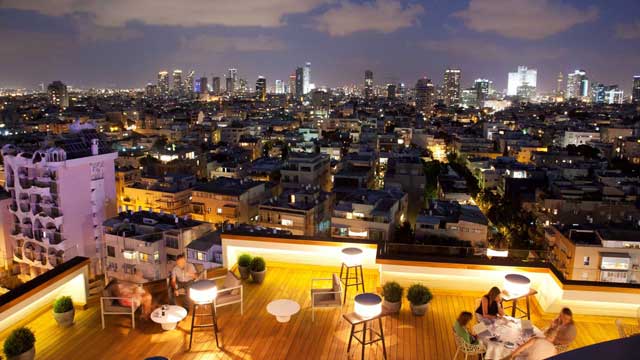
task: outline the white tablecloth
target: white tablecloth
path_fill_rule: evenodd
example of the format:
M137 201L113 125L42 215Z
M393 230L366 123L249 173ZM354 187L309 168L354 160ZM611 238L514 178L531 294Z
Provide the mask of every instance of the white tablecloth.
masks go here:
M525 336L523 333L520 319L515 319L510 317L506 317L502 319L499 319L492 324L487 326L491 334L479 334L478 336L479 340L485 344L487 351L484 358L490 360L498 360L506 358L520 345L527 341L532 336ZM533 331L536 336L541 336L542 334L540 330L533 326ZM514 343L513 347L509 348L504 345L509 342ZM491 341L490 338L494 336L498 338L497 341Z

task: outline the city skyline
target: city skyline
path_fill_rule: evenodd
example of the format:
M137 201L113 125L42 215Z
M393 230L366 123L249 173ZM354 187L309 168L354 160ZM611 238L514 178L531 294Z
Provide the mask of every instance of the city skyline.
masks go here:
M313 65L312 81L318 86L337 86L361 83L364 70L374 71L376 85L403 82L410 86L423 76L440 85L445 68L462 69L462 87L471 86L476 78L486 78L493 81L497 89L506 89L508 73L521 65L538 70L538 91L553 92L558 72L568 73L584 68L592 80L607 84L617 84L626 92L630 92L633 76L639 73L640 50L635 45L640 37L640 24L631 15L640 10L640 4L624 1L613 4L593 0L587 2L542 0L530 1L476 0L440 4L434 1L406 2L391 0L327 3L320 0L293 2L283 0L278 3L259 6L250 1L242 8L194 1L175 11L169 11L168 3L156 3L152 12L142 11L143 5L136 6L118 1L112 3L113 11L105 11L90 4L71 5L55 1L6 1L0 4L0 19L4 26L0 31L7 43L0 59L0 87L34 87L38 84L59 80L76 87L103 87L140 88L149 82L154 82L159 70L194 69L196 77L214 74L222 78L228 68L237 68L240 76L252 83L262 74L271 86L276 79L284 80L309 60ZM212 12L212 6L218 6L220 11ZM611 66L613 53L617 66Z

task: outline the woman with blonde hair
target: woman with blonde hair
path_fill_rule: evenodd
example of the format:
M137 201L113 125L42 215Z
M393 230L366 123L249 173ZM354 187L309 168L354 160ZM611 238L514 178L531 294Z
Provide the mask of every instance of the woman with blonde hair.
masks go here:
M553 356L557 355L557 350L554 344L554 341L557 334L557 329L551 328L544 332L544 337L533 337L516 349L511 355L511 359L528 360L543 360Z

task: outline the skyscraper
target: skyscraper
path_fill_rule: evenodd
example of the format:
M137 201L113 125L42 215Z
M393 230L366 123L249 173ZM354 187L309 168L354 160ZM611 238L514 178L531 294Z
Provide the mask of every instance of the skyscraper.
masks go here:
M212 91L214 95L220 95L221 89L220 77L212 77L211 86L211 91Z
M298 67L296 70L295 75L295 95L297 99L299 99L303 97L305 93L304 82L304 71L305 71L302 67Z
M396 98L396 90L397 88L395 84L387 84L387 99L390 100L395 100Z
M177 95L181 95L184 94L184 83L182 77L182 70L178 69L173 70L172 78L173 76L172 82L173 90L172 88L173 93Z
M157 83L159 91L161 95L167 95L169 92L169 76L168 71L160 71L158 74L158 79Z
M303 74L303 92L305 95L309 93L311 89L310 85L311 83L311 77L310 79L311 73L311 64L310 62L306 62L304 67Z
M197 89L198 93L202 94L204 93L208 93L208 81L207 77L204 76L199 79L199 88Z
M432 111L435 92L434 87L430 79L422 78L417 81L415 89L415 93L416 111L422 112L428 114Z
M633 77L632 96L633 102L636 104L640 104L640 75L637 75Z
M284 84L282 80L275 80L275 93L280 95L285 93L284 88Z
M296 96L297 93L296 88L296 82L297 76L296 78L296 73L294 73L289 76L289 95L294 96Z
M567 87L566 98L571 99L586 100L589 95L589 82L585 71L580 69L573 72L567 75Z
M475 79L474 83L476 106L480 107L484 106L484 102L488 96L491 91L492 81L485 79Z
M366 70L364 76L364 95L366 99L370 99L373 98L373 72L370 70Z
M556 91L555 96L556 94L556 100L562 101L564 98L564 92L565 88L564 83L564 76L562 72L561 71L558 75L556 82L557 82L556 87Z
M460 101L460 89L461 69L446 69L444 75L443 88L444 86L444 100L446 105L450 106L458 104Z
M65 84L60 81L55 81L48 85L47 90L50 102L52 104L56 105L61 108L67 108L69 105L69 99L67 87Z
M517 96L519 91L523 94L528 94L532 91L535 92L537 84L537 69L529 69L525 66L518 66L517 72L510 72L508 75L508 81L507 96Z
M194 70L190 70L185 79L184 88L184 94L189 96L193 94L194 90L194 78L195 72Z
M266 96L267 90L266 80L263 76L259 76L256 82L256 96L259 101L264 101L266 100Z
M237 77L237 69L231 68L230 68L227 75L226 82L226 89L228 93L233 93L237 91L239 86L238 80Z

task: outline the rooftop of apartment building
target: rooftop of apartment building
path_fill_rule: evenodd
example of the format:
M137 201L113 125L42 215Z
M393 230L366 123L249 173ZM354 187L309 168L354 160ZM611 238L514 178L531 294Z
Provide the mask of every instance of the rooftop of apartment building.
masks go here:
M387 214L394 204L405 196L404 192L394 189L377 190L363 189L358 189L345 196L335 207L335 210L348 212L353 211L353 205L356 204L373 206L372 215L378 214L383 215Z
M154 232L160 232L164 231L191 228L204 223L185 217L180 217L170 214L157 213L148 211L139 211L135 212L129 211L127 212L122 212L115 217L105 220L103 223L107 233L120 235L135 236L148 234Z
M213 231L205 234L190 242L187 246L188 249L199 251L205 251L210 250L212 246L217 245L221 245L221 239L219 231Z
M324 158L326 158L326 155L322 154L311 153L303 152L291 152L288 157L287 162L292 163L292 162L301 163L312 163L318 161L319 161Z
M194 191L225 195L234 196L239 196L255 187L265 184L265 182L259 181L255 181L251 179L240 179L223 177L219 177L214 180L204 183L199 183L194 187Z
M427 208L422 210L417 219L417 223L426 222L431 222L436 219L438 222L453 223L463 221L485 225L488 225L488 219L477 206L460 204L454 201L430 200Z
M297 189L285 189L281 195L270 199L262 203L261 207L275 208L299 210L309 210L317 206L329 198L332 194L321 191L319 186L305 186Z
M174 193L183 191L193 187L196 183L196 179L194 175L184 174L168 174L164 176L156 178L152 177L146 177L142 179L142 181L134 183L129 187L140 189Z
M105 154L115 152L105 137L92 128L82 128L75 131L60 135L35 138L32 143L24 143L17 146L9 144L4 146L2 149L3 154L15 156L19 154L23 157L28 158L33 158L35 163L40 160L46 152L58 149L64 150L67 160L93 156L94 149L92 149L93 141L97 138L97 154Z

